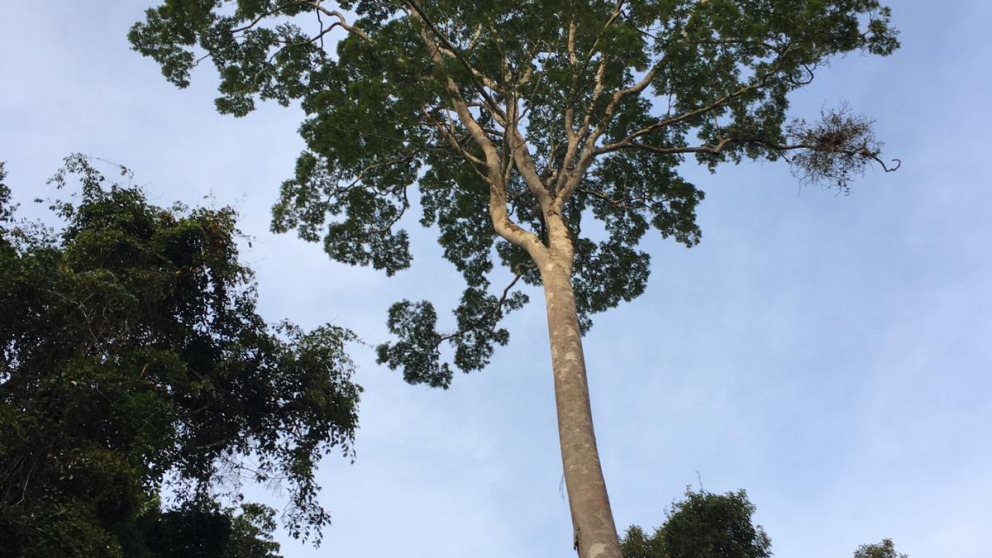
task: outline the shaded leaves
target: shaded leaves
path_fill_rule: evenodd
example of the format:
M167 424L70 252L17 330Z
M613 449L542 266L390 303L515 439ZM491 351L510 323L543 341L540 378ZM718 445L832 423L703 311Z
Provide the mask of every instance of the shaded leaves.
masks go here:
M883 539L880 543L874 544L866 544L859 547L854 553L854 558L909 558L906 554L896 552L892 539Z
M444 256L464 276L469 294L455 311L458 335L439 333L432 307L402 302L388 318L397 341L379 354L393 368L409 363L408 378L444 387L451 378L450 366L475 370L505 338L482 315L492 315L489 284L508 271L530 285L540 285L540 275L523 249L497 240L490 221L491 178L481 144L452 109L461 100L498 157L505 180L498 195L515 224L548 243L541 206L513 164L509 137L519 130L545 192L554 200L560 181L580 164L581 148L567 155L570 132L581 142L602 130L593 147L603 150L583 171L582 182L563 207L575 256L573 282L583 330L591 326L591 315L637 297L646 287L650 259L638 246L649 228L690 247L700 241L696 212L704 193L679 175L688 154L714 171L720 163L786 157L807 181L826 180L846 190L850 178L881 159L867 122L846 119L843 142L827 147L823 130L802 121L787 124L788 95L806 85L832 57L858 51L887 56L899 46L890 11L876 0L629 0L621 3L545 0L464 2L451 0L412 4L366 0L337 3L361 17L348 23L361 30L325 45L321 8L332 4L267 0L165 0L131 30L133 48L157 61L170 80L183 87L197 58L211 58L221 74L219 109L241 115L254 108L255 99L299 100L307 115L300 131L307 145L274 210L273 230L296 230L304 240L321 240L331 259L354 265L370 265L392 275L412 263L403 215L419 199L425 227L437 226ZM582 219L600 219L606 234L582 233ZM442 364L438 346L452 342L454 362ZM646 87L613 103L614 96L643 80ZM505 121L512 108L524 116L516 122ZM430 41L443 47L437 56L428 48Z
M752 518L755 508L743 490L721 494L714 494L701 490L697 492L687 489L683 499L672 504L666 522L649 536L638 526L630 527L621 542L623 558L771 558L771 541L762 528L753 524Z
M57 545L96 545L100 555L127 544L122 529L141 539L140 517L158 510L157 494L168 478L181 501L202 503L221 493L238 501L241 481L277 480L288 488L290 504L283 516L292 535L316 538L329 517L317 500L318 487L313 474L318 459L334 450L349 455L357 421L358 386L351 381L353 366L344 349L355 336L346 330L329 325L306 332L286 322L270 328L256 312L252 272L237 261L235 214L231 209L166 209L149 205L141 191L108 183L86 158L73 155L55 182L66 184L67 176L80 175L82 188L78 203L57 205L68 222L59 235L37 233L29 224L8 219L0 232L0 344L0 538L15 536L25 555L76 555L77 551L56 551ZM0 190L5 208L10 197Z
M743 490L721 494L715 494L701 490L697 492L688 488L683 499L675 502L669 510L666 522L649 535L637 525L628 529L621 542L623 558L768 558L772 556L770 539L761 527L753 524L754 507ZM896 554L892 540L884 539L880 544L861 545L854 553L854 558L909 558L904 554Z

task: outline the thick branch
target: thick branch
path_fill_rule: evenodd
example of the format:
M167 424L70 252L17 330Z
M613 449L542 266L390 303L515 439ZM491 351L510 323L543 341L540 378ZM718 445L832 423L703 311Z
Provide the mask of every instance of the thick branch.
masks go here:
M538 202L543 212L547 212L551 206L551 193L541 178L535 162L529 150L526 140L519 129L518 107L514 98L514 104L509 106L509 111L513 117L506 131L506 138L509 148L512 162L524 180L529 190Z
M565 125L568 142L565 155L565 170L558 174L556 187L557 195L555 202L556 212L560 210L579 182L590 164L593 157L592 149L622 98L632 93L640 93L650 82L657 70L653 67L647 78L631 88L615 92L607 111L608 113L594 131L590 130L595 105L602 95L605 88L605 74L609 60L605 52L603 52L594 79L594 89L592 97L587 105L585 117L579 131L574 128L573 99L577 93L579 76L594 55L605 30L620 17L625 0L617 0L613 10L594 42L579 69L575 42L576 29L573 18L569 31L568 46L570 62L573 69L573 89L565 111ZM578 151L580 142L584 144L580 155Z
M460 121L465 126L473 140L485 155L486 178L490 186L490 201L489 205L490 215L494 229L502 238L524 249L536 260L543 257L544 247L536 235L523 229L511 220L508 213L506 183L503 173L504 162L502 157L484 130L475 119L454 80L449 77L445 85L451 96L451 102ZM438 45L425 29L420 34L436 63L443 56Z
M416 0L403 0L404 4L417 16L426 28L430 35L436 38L439 44L431 38L432 51L444 55L447 50L468 72L476 90L484 100L492 114L505 120L506 116L484 86L479 80L479 73L461 54L444 33L440 31Z
M599 139L605 132L607 126L612 119L621 101L629 96L639 96L651 82L659 70L663 62L661 62L651 68L642 79L630 87L613 92L611 99L595 129L590 132L586 138L582 152L574 169L559 175L558 182L556 204L562 206L577 188L583 177L597 155L596 144ZM591 113L591 106L590 113L587 117L587 123Z
M368 35L360 29L354 26L348 24L346 18L340 12L333 10L328 10L321 5L319 1L311 2L310 3L314 8L317 11L329 16L337 18L338 22L332 24L331 28L339 26L349 32L354 34L367 41L371 41Z

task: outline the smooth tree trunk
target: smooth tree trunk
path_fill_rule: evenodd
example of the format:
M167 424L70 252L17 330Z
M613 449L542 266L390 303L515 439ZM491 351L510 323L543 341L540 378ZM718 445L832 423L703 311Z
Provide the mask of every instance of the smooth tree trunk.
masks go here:
M592 417L581 335L571 277L571 260L552 257L540 266L546 300L559 434L566 487L575 536L575 548L580 558L621 558L619 541L598 453Z
M511 220L507 208L506 161L475 119L465 101L456 98L454 105L459 117L485 155L490 193L489 211L495 232L504 239L526 251L539 269L545 291L560 442L566 487L573 524L575 548L580 558L621 558L620 546L599 458L593 424L577 309L571 280L574 249L571 231L562 216L565 201L578 185L588 165L568 173L559 193L540 177L522 136L517 132L507 135L512 148L512 162L535 197L546 227L546 239L521 228ZM425 40L437 54L438 48L425 33ZM449 91L458 94L453 80L449 80ZM516 112L511 107L509 120L516 121ZM578 143L574 137L570 153Z

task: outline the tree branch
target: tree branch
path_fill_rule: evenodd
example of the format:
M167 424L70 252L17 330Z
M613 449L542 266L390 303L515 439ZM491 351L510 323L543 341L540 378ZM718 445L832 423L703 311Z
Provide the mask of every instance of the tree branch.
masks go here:
M473 116L461 94L453 78L449 77L445 86L451 96L451 103L463 126L465 126L473 140L485 155L486 179L490 186L490 195L489 210L494 229L500 236L513 244L525 249L532 258L542 258L545 247L536 235L520 227L510 219L507 208L507 199L506 182L503 175L504 161L496 147ZM432 58L437 62L443 56L439 46L426 30L421 30L421 36L428 48Z
M427 29L428 32L440 41L440 45L431 39L432 49L438 53L443 53L446 49L468 72L476 90L485 101L489 109L494 116L501 116L505 121L505 115L492 97L486 90L484 85L479 80L476 69L464 58L443 32L440 31L416 0L403 0L404 4L408 6Z
M335 27L340 26L348 32L356 35L367 41L371 41L367 34L359 28L348 24L347 20L341 12L324 8L318 0L299 0L289 2L279 5L272 9L259 14L256 18L246 25L231 30L232 33L240 33L252 29L265 18L276 14L287 9L300 6L308 6L314 9L315 12L324 14L339 19L320 34L322 36Z
M425 116L430 122L441 134L450 145L468 162L475 168L476 166L486 167L486 162L473 155L465 150L460 141L454 134L453 124L447 119L445 124L437 122L425 106L422 111Z
M319 1L312 1L308 3L313 6L315 10L329 16L337 18L339 21L331 25L330 30L336 26L340 26L348 32L354 34L367 41L371 42L370 37L363 31L359 28L348 24L344 15L337 11L333 10L329 10L321 5Z
M502 309L508 299L510 291L520 279L523 274L523 270L519 266L514 269L515 276L511 282L505 287L499 300L493 312L485 316L494 318L493 322L488 331L489 335L494 332L499 321L502 317ZM439 336L435 347L435 351L439 348L441 343L463 336L473 329L482 324L485 320L481 319L470 323L467 327L446 335Z
M630 95L639 96L651 82L662 66L663 60L651 68L642 79L630 87L614 92L610 102L595 129L588 134L582 152L574 169L560 174L558 180L556 204L562 207L578 186L594 159L598 154L595 147L598 140L603 135L617 108L622 100ZM587 113L587 123L591 113L591 106L589 115Z

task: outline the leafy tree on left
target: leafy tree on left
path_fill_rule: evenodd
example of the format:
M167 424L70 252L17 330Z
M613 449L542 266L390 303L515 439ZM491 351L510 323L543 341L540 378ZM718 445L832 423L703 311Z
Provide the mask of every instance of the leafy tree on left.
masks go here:
M71 156L53 180L61 187L74 175L82 185L77 199L51 205L65 225L59 232L17 218L0 163L0 556L214 556L241 558L274 556L279 546L271 541L274 511L243 501L241 481L279 482L288 488L290 502L282 518L293 536L317 539L330 517L317 501L316 464L322 456L336 450L350 456L361 388L351 381L353 366L343 347L355 338L348 330L327 326L306 332L288 322L269 327L257 313L252 272L237 261L235 214L229 209L160 208L149 204L139 189L109 183L85 156Z

